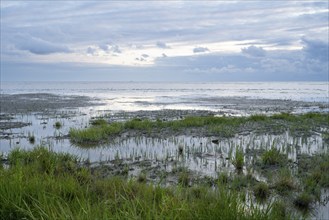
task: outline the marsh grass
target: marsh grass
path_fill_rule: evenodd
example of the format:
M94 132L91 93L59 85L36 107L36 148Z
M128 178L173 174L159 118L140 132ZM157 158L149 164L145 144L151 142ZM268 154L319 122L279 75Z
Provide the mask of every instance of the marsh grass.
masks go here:
M181 171L178 176L178 182L181 186L185 187L189 186L190 181L190 177L189 173L187 169L185 169Z
M240 199L238 194L223 187L212 189L201 187L186 188L178 186L167 188L115 177L105 179L93 175L88 168L83 168L75 157L65 154L50 152L45 148L39 147L30 152L16 149L9 154L10 167L0 170L0 219L129 219L273 219L268 210L263 210L255 206L247 207Z
M95 126L100 126L108 124L108 123L105 119L101 118L98 118L98 119L91 121L91 124Z
M300 181L304 188L304 193L309 195L313 197L313 203L315 199L316 200L320 201L321 197L321 188L329 188L329 154L317 154L312 156L306 155L300 155L299 159L299 163L298 176Z
M273 146L270 150L266 151L262 154L262 160L263 164L269 166L278 165L282 165L286 163L287 161L287 156L279 152L281 151L274 147Z
M72 142L77 144L86 145L91 144L91 145L100 143L108 140L112 137L116 135L117 135L123 131L123 125L120 123L116 123L106 124L98 122L97 125L95 125L89 128L85 129L79 129L71 128L69 132L69 135Z
M137 118L122 122L108 123L105 119L101 118L91 122L92 126L85 129L71 129L69 133L72 142L76 144L97 144L108 141L111 137L119 135L123 132L137 131L144 135L161 134L164 128L165 130L174 132L176 134L183 134L189 129L200 129L199 135L210 136L219 136L225 138L230 138L237 134L246 130L253 130L262 133L282 133L288 129L293 136L309 136L313 134L313 130L320 130L321 127L325 127L329 128L329 113L309 113L302 115L294 115L286 113L282 113L271 116L259 115L254 115L247 117L226 117L204 116L189 116L179 120L167 121L144 119Z
M294 205L299 209L303 211L308 211L311 207L311 205L313 201L313 199L311 195L305 192L303 192L297 196L294 200Z
M279 174L276 181L274 185L275 190L280 194L282 195L286 195L293 192L293 190L297 187L293 177L289 170L285 169L283 169L279 171Z
M143 172L141 172L138 176L137 181L143 183L145 183L147 180L146 174Z
M293 219L291 214L292 213L288 212L286 203L283 202L278 200L278 201L273 202L271 206L271 215L275 217L273 219L283 220L284 219Z
M242 170L244 165L244 156L243 149L238 147L237 148L235 153L235 157L232 163L233 163L233 164L237 170Z
M253 191L255 197L260 200L263 201L267 198L269 197L270 191L269 187L265 182L262 182L258 183L258 184L254 186Z

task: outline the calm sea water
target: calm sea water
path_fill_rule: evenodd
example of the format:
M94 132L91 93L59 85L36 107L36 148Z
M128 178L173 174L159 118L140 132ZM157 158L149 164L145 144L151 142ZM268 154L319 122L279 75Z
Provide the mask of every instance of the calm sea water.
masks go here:
M102 99L112 110L127 110L125 111L142 110L177 109L214 110L209 103L203 102L201 104L196 101L204 98L210 100L214 98L227 97L240 97L262 99L278 99L329 103L329 82L242 82L236 83L204 82L200 83L180 82L1 82L1 93L11 94L24 93L49 93L63 95L83 95Z

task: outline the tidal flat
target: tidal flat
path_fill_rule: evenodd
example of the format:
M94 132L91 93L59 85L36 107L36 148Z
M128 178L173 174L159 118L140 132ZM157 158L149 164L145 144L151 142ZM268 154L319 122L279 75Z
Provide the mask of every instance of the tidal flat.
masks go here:
M31 219L46 218L59 218L70 216L74 219L96 216L101 219L138 217L143 219L154 218L204 219L233 218L251 219L296 218L328 218L329 158L328 154L329 136L329 113L325 111L328 107L323 103L269 100L248 100L227 102L221 111L172 110L123 112L104 109L101 100L93 100L86 97L56 96L49 94L12 95L1 96L0 139L2 155L1 177L3 197L1 215L7 219L27 218ZM256 111L255 102L267 107ZM49 202L51 197L55 198L54 202ZM48 180L40 184L40 179ZM27 188L24 181L30 182ZM4 185L7 180L12 184ZM170 209L165 205L172 204Z

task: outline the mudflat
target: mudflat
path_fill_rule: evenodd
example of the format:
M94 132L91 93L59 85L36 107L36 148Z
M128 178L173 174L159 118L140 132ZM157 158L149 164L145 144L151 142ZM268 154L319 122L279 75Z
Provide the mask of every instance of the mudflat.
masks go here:
M0 99L1 113L19 114L33 112L41 112L53 110L55 109L66 108L82 107L94 105L92 101L96 101L86 96L63 96L45 93L33 93L29 94L16 94L12 95L6 94L1 94Z

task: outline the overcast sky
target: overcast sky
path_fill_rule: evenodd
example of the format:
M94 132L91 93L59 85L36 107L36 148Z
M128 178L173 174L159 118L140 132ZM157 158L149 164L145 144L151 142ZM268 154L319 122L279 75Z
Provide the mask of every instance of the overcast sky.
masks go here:
M305 80L312 81L328 81L328 1L245 1L96 1L17 1L1 0L1 81L20 80L44 80L147 81L293 81Z

